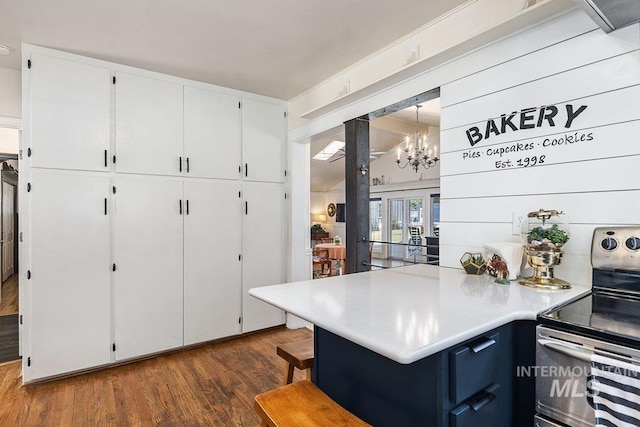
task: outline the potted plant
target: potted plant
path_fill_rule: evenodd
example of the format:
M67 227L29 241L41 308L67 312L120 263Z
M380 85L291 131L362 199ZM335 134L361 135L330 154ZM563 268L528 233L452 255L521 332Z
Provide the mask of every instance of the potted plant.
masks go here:
M465 252L460 260L461 265L467 274L482 275L485 271L487 266L486 261L481 253L477 252Z
M539 251L559 251L569 239L569 236L567 232L559 227L558 224L554 224L550 227L539 226L531 229L527 235L527 247Z
M314 234L326 233L326 231L322 226L322 225L318 223L311 225L311 233Z

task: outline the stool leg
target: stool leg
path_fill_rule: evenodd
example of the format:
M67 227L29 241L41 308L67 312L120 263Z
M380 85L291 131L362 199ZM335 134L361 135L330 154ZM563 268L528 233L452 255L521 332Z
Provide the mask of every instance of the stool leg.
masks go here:
M291 384L293 379L294 369L294 365L289 363L287 363L284 374L283 385Z

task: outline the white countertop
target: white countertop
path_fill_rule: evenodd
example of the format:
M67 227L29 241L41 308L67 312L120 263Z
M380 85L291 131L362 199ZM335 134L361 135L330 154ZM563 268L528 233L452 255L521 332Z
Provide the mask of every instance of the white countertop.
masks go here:
M571 290L547 291L525 287L514 281L507 285L496 284L493 277L486 275L479 276L467 275L462 270L423 265L412 266L255 288L249 290L250 294L333 333L402 364L411 363L514 320L535 320L537 313L589 291L591 286L574 284Z

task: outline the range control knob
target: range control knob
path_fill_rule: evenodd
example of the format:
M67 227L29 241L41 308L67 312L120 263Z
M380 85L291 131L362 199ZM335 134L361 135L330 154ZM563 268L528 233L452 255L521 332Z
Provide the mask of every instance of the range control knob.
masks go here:
M637 236L633 236L629 238L628 238L625 243L626 247L631 250L639 250L640 248L640 238L636 237Z
M610 251L612 251L616 249L618 245L617 241L614 238L608 237L604 239L603 239L601 243L601 247L605 250Z

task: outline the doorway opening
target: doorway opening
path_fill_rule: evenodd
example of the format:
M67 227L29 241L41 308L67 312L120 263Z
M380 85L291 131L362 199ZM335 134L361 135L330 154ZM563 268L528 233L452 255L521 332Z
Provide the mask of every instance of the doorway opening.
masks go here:
M439 195L440 163L407 167L404 152L408 139L419 133L421 138L421 148L432 156L437 158L440 151L440 89L436 88L367 114L369 121L369 173L370 177L369 210L369 237L370 269L388 268L417 263L439 264ZM318 222L330 238L337 235L344 239L347 225L336 221L335 216L325 215L327 207L345 203L345 141L344 124L310 137L310 211L314 223ZM416 112L419 107L420 113L417 118Z
M19 332L19 300L18 255L18 241L17 237L18 223L18 156L20 136L20 130L13 127L0 127L0 277L1 281L0 292L0 363L20 359Z

